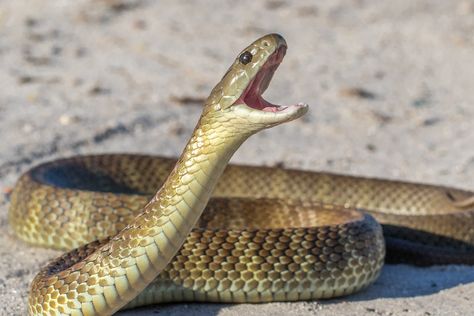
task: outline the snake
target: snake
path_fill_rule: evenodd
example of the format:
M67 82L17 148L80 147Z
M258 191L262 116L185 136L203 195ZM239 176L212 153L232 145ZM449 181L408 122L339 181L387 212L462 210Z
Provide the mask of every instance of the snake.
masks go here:
M15 234L29 244L70 251L46 264L31 282L27 307L30 315L110 315L122 309L151 304L188 301L239 303L251 303L324 299L347 295L366 288L377 279L385 261L408 262L421 265L455 263L474 264L474 192L440 186L291 169L227 164L232 155L247 138L261 130L297 119L307 112L308 106L303 103L288 106L271 104L262 97L287 50L286 40L278 34L270 34L257 39L240 53L206 100L197 126L179 158L171 158L133 154L104 154L70 157L43 163L29 170L20 177L11 195L9 221Z

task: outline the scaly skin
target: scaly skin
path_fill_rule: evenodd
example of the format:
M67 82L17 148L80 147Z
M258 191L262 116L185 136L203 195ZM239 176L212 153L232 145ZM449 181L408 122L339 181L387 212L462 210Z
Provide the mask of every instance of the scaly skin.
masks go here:
M252 109L244 104L235 103L252 79L267 61L281 61L279 55L286 50L286 44L282 37L275 35L269 35L256 41L245 50L253 54L253 61L241 63L238 58L229 71L212 92L206 102L203 112L192 136L178 161L163 185L132 222L106 243L102 243L92 250L86 251L87 256L73 261L61 266L55 264L39 273L32 284L29 301L30 314L64 314L77 315L112 314L138 295L166 266L175 255L192 229L207 203L217 181L235 150L251 135L260 130L297 118L306 112L307 106L295 106L277 113L268 113Z
M209 96L197 127L178 161L144 156L122 155L88 156L56 161L38 166L21 177L12 195L10 221L16 233L29 243L63 249L70 249L89 243L58 258L39 273L32 284L28 308L31 315L109 315L121 308L171 301L261 302L318 299L349 294L366 286L376 279L383 263L385 248L380 225L371 217L353 208L365 208L395 233L389 237L396 251L405 250L411 255L412 243L433 262L441 262L445 259L461 258L463 262L472 260L473 234L466 223L474 218L468 208L472 206L472 193L448 188L281 169L231 166L218 181L231 156L248 137L257 131L297 118L306 112L306 106L294 106L282 111L266 112L244 106L242 94L269 59L279 63L286 48L284 40L278 35L266 35L245 49L253 55L252 61L244 64L238 58ZM454 240L459 249L445 253L436 247L440 240L426 234L442 235ZM400 222L405 228L414 239L400 238ZM214 188L214 199L200 218ZM258 88L264 91L270 78ZM155 196L150 192L160 187Z

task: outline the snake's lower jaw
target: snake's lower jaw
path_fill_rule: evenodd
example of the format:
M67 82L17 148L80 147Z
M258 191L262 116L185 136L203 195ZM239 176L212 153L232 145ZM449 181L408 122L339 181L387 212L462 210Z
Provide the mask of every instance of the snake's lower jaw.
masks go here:
M279 124L291 121L300 117L304 115L308 110L308 105L303 103L299 103L295 105L285 106L275 106L275 111L267 111L257 110L250 107L245 104L241 104L235 105L231 108L234 112L234 114L251 123L254 124L260 125L261 128L271 127Z
M308 104L304 103L299 103L295 105L285 106L279 106L279 108L277 112L275 112L276 116L279 117L281 116L286 117L286 120L292 120L300 117L307 113L307 112L309 108Z

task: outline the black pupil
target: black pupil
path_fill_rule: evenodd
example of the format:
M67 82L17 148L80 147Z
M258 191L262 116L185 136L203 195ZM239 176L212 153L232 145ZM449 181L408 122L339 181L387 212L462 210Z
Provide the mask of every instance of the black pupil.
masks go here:
M246 51L240 55L239 59L241 63L245 65L245 64L249 64L247 63L251 62L252 58L253 57L251 53L247 51Z

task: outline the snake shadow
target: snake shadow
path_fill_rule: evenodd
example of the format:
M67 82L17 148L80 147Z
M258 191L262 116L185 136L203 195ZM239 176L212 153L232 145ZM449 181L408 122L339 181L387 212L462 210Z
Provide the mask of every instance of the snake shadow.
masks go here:
M365 301L383 298L404 298L431 295L447 289L474 282L474 266L458 265L435 266L429 267L419 267L402 264L388 264L383 267L380 277L370 286L366 289L358 293L346 297L320 302L324 304L336 304L342 301Z
M323 304L331 304L343 301L365 301L384 298L410 298L435 294L444 290L467 284L474 283L474 246L469 243L456 239L406 227L399 227L392 225L382 225L383 227L387 251L385 262L379 277L374 283L364 290L346 297L324 301Z
M447 289L474 282L474 267L463 265L452 265L425 267L420 267L403 264L386 264L383 268L380 276L377 281L366 289L355 294L334 299L322 300L318 300L317 303L323 305L339 304L343 302L367 301L386 298L400 298L422 296L434 294ZM123 316L172 315L174 316L183 315L189 316L192 315L200 316L207 315L218 315L227 307L231 306L231 304L197 303L180 303L176 304L163 304L134 309L120 312L116 315ZM262 304L262 315L267 314L268 310L266 304ZM291 304L298 304L293 301Z

